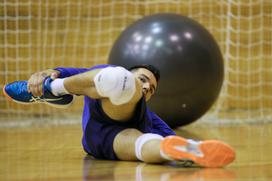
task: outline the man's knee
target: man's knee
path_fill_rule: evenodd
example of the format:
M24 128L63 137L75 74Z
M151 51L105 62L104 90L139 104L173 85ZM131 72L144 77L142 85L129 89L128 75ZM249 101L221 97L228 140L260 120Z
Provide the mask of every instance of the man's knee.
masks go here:
M135 142L139 136L143 135L142 134L139 130L131 128L127 129L126 129L117 134L115 138L114 137L113 148L117 157L121 160L137 160L136 156L135 155Z

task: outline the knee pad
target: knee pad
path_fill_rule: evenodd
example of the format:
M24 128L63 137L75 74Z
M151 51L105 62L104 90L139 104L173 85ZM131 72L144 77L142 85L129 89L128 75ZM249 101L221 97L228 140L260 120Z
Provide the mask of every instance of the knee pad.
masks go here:
M112 103L116 105L120 105L129 102L132 98L135 93L136 89L136 84L134 75L129 71L122 67L108 67L103 69L95 75L94 80L95 86L97 91L100 96L104 97L108 97Z

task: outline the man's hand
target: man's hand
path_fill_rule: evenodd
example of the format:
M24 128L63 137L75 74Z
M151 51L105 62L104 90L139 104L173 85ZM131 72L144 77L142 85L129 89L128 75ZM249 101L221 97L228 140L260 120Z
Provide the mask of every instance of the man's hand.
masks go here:
M28 81L28 86L27 84L28 89L28 92L32 93L35 96L41 96L42 94L42 85L45 78L49 76L53 79L55 79L59 76L60 72L56 70L50 69L46 70L40 72L37 72L31 75Z

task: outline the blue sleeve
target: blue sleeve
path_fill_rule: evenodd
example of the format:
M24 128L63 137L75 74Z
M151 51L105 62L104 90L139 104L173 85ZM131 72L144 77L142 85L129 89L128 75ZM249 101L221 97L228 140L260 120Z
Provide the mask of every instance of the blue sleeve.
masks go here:
M159 116L152 112L150 112L150 114L152 118L152 125L153 133L158 134L164 137L167 136L172 135L176 135L176 133L162 120Z
M56 70L60 72L59 78L63 78L72 76L78 74L86 72L91 70L104 68L109 67L114 65L105 64L101 64L103 65L97 65L90 68L80 68L64 67L58 67L53 69Z

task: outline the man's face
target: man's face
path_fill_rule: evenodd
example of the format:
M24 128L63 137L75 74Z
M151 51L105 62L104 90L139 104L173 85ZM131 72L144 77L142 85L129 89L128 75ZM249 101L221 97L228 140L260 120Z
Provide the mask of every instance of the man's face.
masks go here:
M132 72L137 79L138 79L142 86L142 90L146 100L147 102L155 92L157 87L157 82L155 77L153 73L147 69L143 68L137 68L139 69L132 70Z

